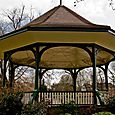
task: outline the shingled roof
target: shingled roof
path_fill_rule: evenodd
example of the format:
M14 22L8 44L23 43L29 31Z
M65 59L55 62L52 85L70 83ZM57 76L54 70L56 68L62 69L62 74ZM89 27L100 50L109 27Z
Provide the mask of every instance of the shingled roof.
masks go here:
M68 8L64 6L59 5L59 6L56 7L50 10L41 16L37 18L25 26L28 27L26 26L33 27L77 27L81 28L79 27L86 28L108 28L108 26L97 25L90 22L73 11Z

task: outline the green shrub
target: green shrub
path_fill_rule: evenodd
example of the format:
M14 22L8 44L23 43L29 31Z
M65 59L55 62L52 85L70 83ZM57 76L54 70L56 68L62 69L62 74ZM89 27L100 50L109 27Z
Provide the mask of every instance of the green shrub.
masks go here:
M69 113L62 113L64 114L59 114L62 115L73 115Z
M113 113L114 115L115 113L115 96L111 98L108 102L108 107L109 111Z
M92 114L95 115L115 115L110 112L100 112L98 113Z
M59 108L61 113L60 115L64 115L62 114L67 115L76 115L78 109L78 105L76 105L74 101L69 102L71 103L59 105L61 106Z
M15 93L17 94L10 93L6 94L8 93L4 93L1 95L0 102L0 115L21 115L21 112L23 105L21 101L22 97L23 97L22 93Z
M23 109L22 115L46 115L47 114L48 104L50 103L43 101L39 102L37 102L26 104Z
M49 103L49 101L44 101L38 102L34 100L31 100L28 104L24 105L21 100L22 100L23 96L23 93L18 92L16 93L11 93L9 90L8 93L6 89L1 93L0 98L0 115L46 115Z

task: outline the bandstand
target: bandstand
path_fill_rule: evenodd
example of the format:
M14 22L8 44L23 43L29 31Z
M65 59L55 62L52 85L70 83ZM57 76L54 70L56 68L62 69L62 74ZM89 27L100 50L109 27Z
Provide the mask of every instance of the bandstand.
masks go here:
M97 88L96 81L96 68L99 67L103 69L105 75L105 79L106 89L108 89L108 77L107 72L109 63L115 60L115 31L108 26L94 24L77 14L68 8L60 4L59 6L55 7L39 17L34 20L20 29L4 35L0 37L0 59L4 59L4 69L3 88L7 84L5 83L6 75L6 65L8 60L12 66L9 70L11 74L9 74L10 82L10 87L13 87L14 72L16 67L21 66L26 66L30 67L35 68L35 90L36 90L40 89L41 85L42 74L41 71L42 70L46 71L50 69L65 69L70 71L73 79L74 91L62 92L43 92L40 90L37 93L41 94L51 101L51 104L60 104L65 103L66 105L66 100L68 100L67 103L71 100L69 98L75 101L76 104L92 104L97 105L97 97L96 92ZM76 92L76 80L78 72L81 70L89 67L93 67L92 86L92 91L90 92L82 91L84 92ZM59 101L55 101L56 98Z

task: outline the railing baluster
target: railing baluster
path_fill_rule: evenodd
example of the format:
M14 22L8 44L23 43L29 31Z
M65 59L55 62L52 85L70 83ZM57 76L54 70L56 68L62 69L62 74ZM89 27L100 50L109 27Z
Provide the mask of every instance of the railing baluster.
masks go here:
M69 103L71 100L71 91L70 94Z
M57 93L55 91L55 104L57 104Z
M80 104L84 103L83 102L82 93L80 93L80 97L81 103Z
M74 101L76 104L76 92L74 92Z
M92 96L93 98L93 94L91 92L91 104L93 104L93 103L92 100L93 102Z
M78 104L78 92L76 92L76 104Z
M64 97L65 99L64 95L64 91L63 93L63 104L65 104L65 100Z
M68 91L66 96L67 98L67 104L69 101L69 92Z
M61 104L61 93L59 91L59 104Z
M87 104L87 91L85 97L86 99L85 104Z
M89 103L91 103L91 93L89 93Z
M57 104L57 93L55 91L55 104Z
M79 96L79 92L78 94L78 104L80 104L80 103L79 100L80 102Z
M79 93L79 96L80 104L82 103L81 95L82 97L81 93Z
M74 92L72 92L73 97L72 101L75 101L74 96Z
M54 91L52 98L53 96L53 104L55 104L55 93Z
M80 91L80 104L82 104L82 93Z
M89 93L87 93L87 102L89 105Z
M82 104L84 104L84 92L82 92Z
M40 93L38 91L38 102L40 102Z
M52 106L52 103L51 92L49 92L49 95L50 103Z
M91 93L88 93L88 97L89 105L91 102L90 103L91 100Z
M52 96L53 92L51 92L51 106L53 104L53 100Z
M59 102L59 99L58 92L56 92L56 101L57 99L56 104L60 103Z
M65 103L65 91L63 95L64 97L64 105Z
M65 99L64 97L65 101L65 104L67 104L67 103L66 99L67 100L66 96L67 92L66 91L64 95Z

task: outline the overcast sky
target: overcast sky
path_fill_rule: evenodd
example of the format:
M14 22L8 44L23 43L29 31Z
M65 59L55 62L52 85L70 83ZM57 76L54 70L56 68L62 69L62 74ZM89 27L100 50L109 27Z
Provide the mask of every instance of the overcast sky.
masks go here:
M90 21L96 24L100 24L112 26L110 27L115 30L115 10L114 12L110 6L109 5L109 1L111 0L85 0L76 4L76 7L74 7L74 1L76 0L63 0L63 5L64 5L75 11L75 12L84 17ZM30 8L32 5L33 10L36 12L36 16L38 12L44 13L45 12L58 5L60 0L0 0L0 12L1 12L6 9L12 9L12 8L21 6L23 3L26 7L26 9L28 12ZM115 3L115 0L113 0L114 1Z

